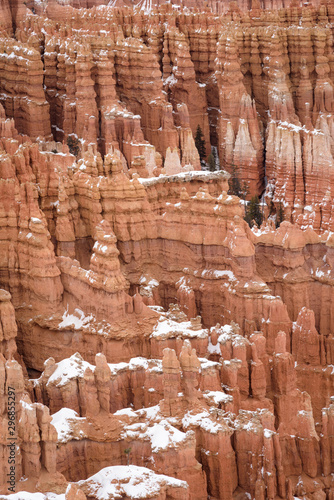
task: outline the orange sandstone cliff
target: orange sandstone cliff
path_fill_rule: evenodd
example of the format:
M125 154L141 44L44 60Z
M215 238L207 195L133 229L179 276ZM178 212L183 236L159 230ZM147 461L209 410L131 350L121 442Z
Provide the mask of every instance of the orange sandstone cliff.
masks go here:
M0 1L0 500L101 500L114 498L174 500L291 499L325 500L334 498L334 363L333 342L334 320L333 153L334 125L333 6L331 2L216 2L186 1L178 3L77 0ZM237 176L247 199L261 195L264 223L251 229L244 219L246 201L232 194L228 182ZM203 154L198 142L198 126L202 133Z

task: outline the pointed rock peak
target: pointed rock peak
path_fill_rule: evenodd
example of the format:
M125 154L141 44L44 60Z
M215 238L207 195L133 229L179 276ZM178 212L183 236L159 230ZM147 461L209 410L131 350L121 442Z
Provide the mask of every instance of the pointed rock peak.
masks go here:
M176 353L174 349L166 348L163 351L163 357L162 362L163 372L166 373L171 372L175 372L179 373L180 371L180 363L176 355Z
M298 326L303 328L306 330L315 330L315 318L314 311L306 308L307 307L303 307L300 311L297 318L296 323Z

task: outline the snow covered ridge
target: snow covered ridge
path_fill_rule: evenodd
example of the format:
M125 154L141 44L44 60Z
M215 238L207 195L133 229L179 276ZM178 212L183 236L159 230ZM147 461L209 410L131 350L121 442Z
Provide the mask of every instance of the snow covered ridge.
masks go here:
M56 369L49 378L47 385L54 384L60 387L66 385L71 379L82 378L86 369L90 368L93 372L96 367L83 360L79 353L77 353L68 358L64 359L55 365Z
M200 413L187 412L184 416L182 420L182 424L184 429L186 429L199 426L201 428L205 431L211 434L217 434L223 431L229 431L230 433L228 426L222 421L218 422L214 422L211 418L209 411L205 410Z
M167 338L181 337L185 339L190 338L206 338L208 335L208 330L201 327L201 323L196 319L188 321L186 315L181 319L175 321L173 315L170 317L169 313L162 312L153 330L151 337L166 339ZM92 322L97 324L96 333L103 335L107 330L108 324L97 323L95 318L92 314L86 315L81 309L77 308L71 315L67 309L62 316L62 320L57 327L60 329L69 329L79 330L92 329ZM232 271L228 270L204 270L201 277L213 279L227 279L234 282L236 279ZM159 286L159 282L154 279L147 277L143 275L140 279L141 290L145 296L152 296L153 289ZM186 289L185 276L178 281L179 288ZM193 274L197 276L197 272ZM189 288L189 292L192 290Z
M76 353L69 358L65 358L59 362L54 364L55 369L50 376L46 384L48 387L52 384L58 387L58 388L63 387L71 381L71 380L83 378L85 371L89 368L93 374L95 372L96 366L91 364L83 359L79 353ZM118 373L126 371L132 371L144 369L156 373L162 373L162 359L149 359L141 357L134 357L129 362L109 363L108 366L112 376L116 376ZM201 365L201 369L211 368L217 366L219 363L207 360L206 358L199 358ZM200 330L200 335L205 335L205 339L208 334L208 330ZM35 379L32 383L38 384L39 379ZM49 360L44 363L47 364Z
M315 135L324 135L323 131L319 129L317 129L311 130L307 129L305 125L302 126L293 124L293 123L285 121L282 122L281 120L278 121L272 120L272 122L276 123L279 129L280 128L289 128L293 131L297 133L301 132L301 131Z
M105 320L97 321L96 317L92 314L87 314L79 308L75 308L75 309L71 314L68 310L65 310L58 325L59 330L65 329L74 330L80 330L89 331L90 333L94 331L94 333L103 336L109 336L111 326L110 323ZM53 315L48 319L53 321L56 319ZM85 271L88 273L90 271Z
M74 436L73 428L76 423L84 422L86 421L85 417L79 417L77 413L73 410L68 408L63 408L52 415L51 423L55 428L57 432L58 438L58 442L64 443L73 439L79 439ZM79 438L84 436L83 431L79 431Z
M166 450L171 447L174 448L192 438L194 433L190 432L185 433L172 426L167 419L159 422L155 422L151 427L144 423L136 423L125 426L122 435L123 438L132 440L139 439L146 441L150 441L152 452L157 453L161 451Z
M173 478L165 475L157 474L151 470L144 467L130 465L128 466L116 466L106 467L87 479L72 484L76 484L87 496L95 498L99 500L106 500L124 498L143 499L160 497L162 491L167 492L171 489L181 489L176 498L181 498L182 490L188 490L188 484L184 481ZM0 496L0 498L11 500L65 500L65 494L19 492L6 496ZM71 488L71 482L66 490L66 495ZM174 498L174 494L170 491L169 498ZM184 491L184 498L188 498L187 491Z
M201 272L200 271L196 271L193 273L195 277L199 276L202 278L218 279L227 278L232 281L236 281L237 279L234 274L233 271L229 270L206 269Z
M203 339L208 337L208 329L202 328L198 329L194 329L194 323L191 321L187 321L177 322L172 319L161 316L158 322L155 326L151 335L151 337L155 338L164 339L177 337L181 337L182 339L197 338L201 338Z
M107 500L125 497L127 498L144 499L154 497L160 494L161 489L177 488L188 489L188 486L186 482L168 476L157 474L147 468L130 465L128 466L117 466L104 468L100 471L86 480L80 481L76 484L83 490L86 495L95 497L99 500ZM185 491L185 498L187 497Z
M222 403L233 403L233 396L227 394L221 391L208 391L204 393L203 394L204 398L209 402L214 402L217 407Z
M169 448L176 448L194 439L194 433L190 430L185 432L181 431L175 427L166 419L161 415L159 406L134 411L130 408L117 411L114 415L120 418L120 425L123 416L127 416L130 420L129 424L124 423L120 438L126 441L132 441L137 440L150 443L152 453L158 453ZM77 413L73 410L68 408L63 408L52 415L52 424L56 429L58 437L58 443L66 443L70 441L84 439L87 431L87 421L86 417L79 417ZM230 397L225 395L226 398Z
M207 171L189 171L177 174L171 175L161 175L155 178L138 178L139 182L145 187L152 186L157 184L161 184L175 182L188 182L193 180L206 182L210 180L229 179L230 175L228 172L224 171L211 172Z
M85 370L89 368L94 373L96 367L83 359L79 353L77 353L68 358L64 359L58 363L55 364L55 369L48 380L47 385L54 384L58 387L61 387L65 385L71 380L84 377ZM142 369L162 372L162 361L157 359L149 359L138 357L132 359L128 362L122 362L114 364L110 363L108 365L112 375L117 375L118 372L127 370L131 371L139 369Z

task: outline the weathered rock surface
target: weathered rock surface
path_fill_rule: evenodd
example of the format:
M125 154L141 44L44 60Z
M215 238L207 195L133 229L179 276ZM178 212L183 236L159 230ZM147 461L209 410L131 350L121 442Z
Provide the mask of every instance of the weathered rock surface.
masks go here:
M13 6L3 2L4 30L10 31L10 14L17 33L17 42L7 37L2 38L3 53L1 57L1 99L8 117L13 117L18 130L32 137L50 138L51 131L55 140L75 143L74 151L80 155L92 144L104 155L114 148L118 150L130 173L137 172L141 177L161 173L161 155L168 174L201 167L194 141L197 125L202 128L207 157L211 146L217 147L221 165L231 172L237 167L237 173L249 196L265 193L269 211L274 215L283 203L285 219L321 232L333 229L332 184L333 101L332 4L299 7L275 2L250 5L242 0L236 5L209 3L216 14L193 12L185 14L165 5L151 12L144 1L139 12L109 8L104 1L54 2L17 2ZM42 77L41 53L45 69L44 87ZM194 2L186 2L187 7L196 7Z
M12 359L15 357L17 349L16 345L17 327L15 317L15 311L13 306L11 303L11 297L10 293L2 289L0 291L0 327L1 325L0 334L0 353L7 359Z
M187 7L141 3L137 8L95 0L0 1L0 496L7 499L84 500L112 497L205 500L301 498L315 500L333 497L334 356L333 351L333 133L333 7L331 2L304 6L265 2L212 3L185 1ZM201 171L201 163L212 150L213 162L238 177L245 197L264 195L266 222L251 230L244 220L245 203L229 192L227 171ZM11 452L15 457L15 489L8 489L7 476ZM200 125L206 152L196 150L195 136ZM275 229L279 213L285 220ZM15 393L15 415L10 408Z

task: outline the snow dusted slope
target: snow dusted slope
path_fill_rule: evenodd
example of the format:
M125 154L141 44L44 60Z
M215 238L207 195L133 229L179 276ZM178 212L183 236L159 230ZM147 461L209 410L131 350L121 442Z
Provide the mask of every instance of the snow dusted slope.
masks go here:
M109 500L112 498L120 498L124 496L128 498L139 499L143 499L159 497L172 498L178 498L186 500L190 497L187 483L164 475L156 474L147 468L130 465L131 466L118 466L105 468L87 480L78 482L78 486L82 489L87 496L94 496L98 500Z

